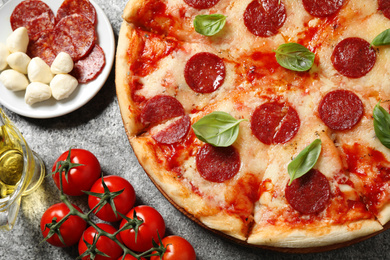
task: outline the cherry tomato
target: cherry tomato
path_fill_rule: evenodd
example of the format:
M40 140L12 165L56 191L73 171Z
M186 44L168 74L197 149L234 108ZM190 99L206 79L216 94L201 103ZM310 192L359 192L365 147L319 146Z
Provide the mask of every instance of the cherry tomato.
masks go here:
M81 166L77 166L69 170L68 175L68 181L67 181L63 172L62 177L63 192L68 195L75 196L79 196L84 194L83 191L89 191L91 187L96 180L101 177L101 169L100 164L96 157L90 152L86 150L82 149L71 149L70 163L75 163L84 164ZM52 170L54 172L59 161L66 161L69 151L67 151L60 156L53 165ZM53 179L57 187L60 188L59 172L53 175Z
M95 260L107 260L111 259L115 260L123 254L123 250L116 242L105 236L100 236L96 244L96 248L100 251L111 257L108 258L101 255L96 255ZM98 233L94 227L91 226L85 230L82 237L79 242L78 247L79 255L81 255L88 249L83 239L88 243L92 245L94 238ZM108 224L104 223L98 223L97 226L107 232L111 234L116 233L117 229ZM85 256L81 259L85 260L89 260L90 258L89 256ZM119 234L115 237L122 243Z
M138 259L128 254L127 254L124 259L123 258L123 256L119 257L117 260L138 260ZM141 257L140 260L147 260L143 257Z
M163 218L158 211L149 206L143 205L133 208L126 216L129 218L133 219L134 210L138 219L142 219L144 221L139 227L137 237L137 241L135 241L135 233L134 229L127 229L119 233L126 246L132 250L139 252L145 251L153 247L152 239L157 243L159 242L157 233L157 231L161 238L165 235L165 223ZM128 220L125 219L123 219L120 225L121 229Z
M179 236L168 236L161 240L163 244L167 249L162 258L159 257L161 256L153 256L149 259L151 260L196 260L196 254L194 249L190 243L185 239Z
M103 177L103 179L110 192L114 192L122 190L124 191L113 199L115 205L116 211L124 215L130 211L133 208L136 198L135 192L133 186L125 179L119 176L110 175ZM96 216L105 221L113 222L123 219L118 213L116 217L110 204L106 203L96 214L96 209L94 212ZM104 194L104 188L102 184L102 179L100 178L92 186L90 191L97 193ZM91 210L99 203L101 199L92 195L88 195L88 204Z
M62 243L57 234L55 234L46 241L55 246L60 247L65 247L73 245L77 243L82 235L83 232L86 228L87 223L81 218L77 216L72 215L63 223L59 229L61 235L65 243L65 245ZM53 218L56 218L56 222L58 222L64 218L68 214L70 210L65 203L59 203L53 205L46 210L41 219L40 227L42 234L46 238L50 230L50 229L44 225L52 223ZM82 212L80 208L72 204L78 211Z

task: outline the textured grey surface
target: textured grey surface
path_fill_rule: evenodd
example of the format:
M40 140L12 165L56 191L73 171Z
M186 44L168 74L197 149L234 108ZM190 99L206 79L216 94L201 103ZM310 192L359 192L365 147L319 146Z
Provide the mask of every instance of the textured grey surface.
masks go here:
M162 215L166 222L168 234L174 234L182 236L189 240L194 247L199 259L223 260L244 259L390 259L390 231L382 233L370 239L348 247L328 252L313 254L288 254L275 252L267 250L243 247L222 238L204 229L188 219L177 210L161 195L148 178L138 163L128 142L123 126L115 93L114 72L114 67L111 75L102 89L92 100L83 107L74 112L62 117L50 119L33 119L20 116L4 108L4 110L19 128L32 149L40 154L46 165L48 172L58 156L72 145L92 151L100 161L104 173L119 175L129 180L134 186L137 196L137 204L146 204L156 208ZM59 193L51 178L46 178L38 191L22 200L21 209L13 231L0 233L0 260L11 259L74 259L78 256L77 247L65 248L56 248L46 243L39 243L42 239L39 227L40 219L46 208L56 203L60 202ZM117 38L121 22L121 13L126 3L126 0L95 0L105 12L111 23ZM86 197L78 197L71 200L83 209L87 208Z

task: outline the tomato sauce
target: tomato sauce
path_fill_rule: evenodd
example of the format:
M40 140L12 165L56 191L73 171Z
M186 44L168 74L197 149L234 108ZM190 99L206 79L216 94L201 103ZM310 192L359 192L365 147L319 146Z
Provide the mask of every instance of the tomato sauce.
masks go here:
M155 70L158 66L158 62L169 55L175 50L178 45L178 41L171 38L164 38L161 36L154 34L141 31L137 31L138 36L141 42L138 47L138 54L136 55L137 59L131 64L130 69L135 76L145 77ZM128 50L128 56L134 56L133 50Z
M359 192L363 195L363 201L367 206L369 210L375 214L377 214L384 204L390 200L390 163L381 152L365 146L356 143L352 145L344 145L343 149L348 167L348 169L351 173L356 175L362 182Z
M166 6L164 2L158 1L148 1L144 8L138 10L138 14L137 15L138 19L133 22L142 29L147 29L152 32L162 35L166 35L167 33L174 24L174 20L172 16L166 13Z

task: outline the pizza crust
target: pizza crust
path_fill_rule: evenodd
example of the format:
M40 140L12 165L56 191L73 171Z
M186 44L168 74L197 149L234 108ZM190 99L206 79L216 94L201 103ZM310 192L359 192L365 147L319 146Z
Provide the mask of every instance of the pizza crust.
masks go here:
M254 228L253 232L248 239L248 243L253 244L268 246L290 248L297 248L320 247L340 243L369 235L384 229L376 220L363 220L362 221L358 221L344 225L327 226L308 229L289 229L285 227L269 226L258 226Z
M124 20L130 23L133 22L134 18L135 16L136 18L137 11L148 2L151 2L147 0L129 0L126 5L122 16Z
M125 129L128 136L134 136L142 129L142 125L137 119L138 109L131 97L132 96L130 84L132 76L132 72L130 70L130 66L137 58L136 54L140 44L140 39L136 32L130 24L125 21L122 24L119 34L116 57L115 78L116 90L120 109Z

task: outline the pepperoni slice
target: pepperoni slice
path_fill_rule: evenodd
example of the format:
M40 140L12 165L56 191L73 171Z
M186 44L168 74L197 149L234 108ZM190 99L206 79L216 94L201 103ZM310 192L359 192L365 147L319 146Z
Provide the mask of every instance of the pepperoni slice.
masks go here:
M357 78L361 77L365 75L372 69L375 64L376 60L376 54L374 49L370 45L370 43L363 39L355 37L350 37L352 38L347 38L338 43L333 52L331 59L334 67L338 72L347 77L352 78Z
M217 4L220 0L184 0L188 5L197 9L205 9L210 8Z
M152 136L153 139L160 143L165 144L173 144L178 142L182 140L187 134L189 130L191 125L191 121L189 116L185 115L172 123L169 126L153 135Z
M25 26L28 32L29 38L32 41L37 40L40 36L53 30L54 26L54 24L48 14L49 13L44 13L34 19L28 21Z
M274 35L278 33L278 31L283 25L286 19L286 12L284 4L278 0L253 0L247 7L244 13L244 23L248 30L253 34L257 36L264 37L269 37Z
M363 115L364 111L364 107L362 102L358 96L352 92L347 90L336 90L331 92L330 92L324 96L319 105L318 111L321 119L328 127L334 130L349 130L359 122Z
M54 27L54 14L50 8L47 4L39 0L27 0L18 4L13 11L10 18L11 27L14 30L20 27L26 27L29 35L30 40L38 40L39 36L50 30Z
M303 0L303 5L307 12L312 15L316 17L326 17L334 14L340 10L344 2L344 0Z
M31 58L35 57L39 57L43 60L44 60L50 67L56 56L56 54L54 50L53 50L51 46L52 46L54 39L54 35L50 32L46 32L48 33L42 34L40 38L35 41L30 41L28 46L27 53Z
M256 108L252 116L251 121L251 129L253 134L263 143L268 145L272 144L285 143L292 139L296 134L300 126L300 120L298 114L294 108L285 103L270 102L261 105Z
M215 147L209 144L206 144L200 148L196 156L196 165L199 172L202 177L207 180L212 182L216 182L220 183L230 179L235 176L238 172L241 164L239 154L237 150L233 146L225 147Z
M173 97L165 95L157 95L147 101L141 112L141 122L144 124L155 123L159 123L164 121L168 119L184 115L185 113L184 109L182 105L178 100Z
M83 59L79 60L75 63L73 71L71 73L78 81L80 83L86 83L96 78L100 73L103 69L105 65L105 55L103 49L98 45L96 43L90 54Z
M330 187L329 182L325 176L317 170L313 169L307 173L303 176L299 178L294 180L290 185L287 184L285 191L285 195L288 202L294 209L303 214L313 214L318 213L325 209L330 199Z
M93 5L87 0L65 0L60 7L57 12L57 14L55 18L55 22L56 24L63 18L69 15L74 14L79 14L83 15L88 18L91 22L92 24L96 25L97 19L96 11Z
M209 93L213 92L219 88L223 84L225 77L225 66L223 60L219 57L214 54L206 52L202 52L196 54L190 58L186 64L184 73L186 82L192 90L198 93Z
M390 19L390 0L378 0L378 9L381 10L386 18Z
M94 46L96 38L96 34L94 26L85 16L77 14L72 14L64 18L55 26L54 31L55 38L53 44L53 49L57 54L61 52L67 52L72 58L74 62L88 55Z

